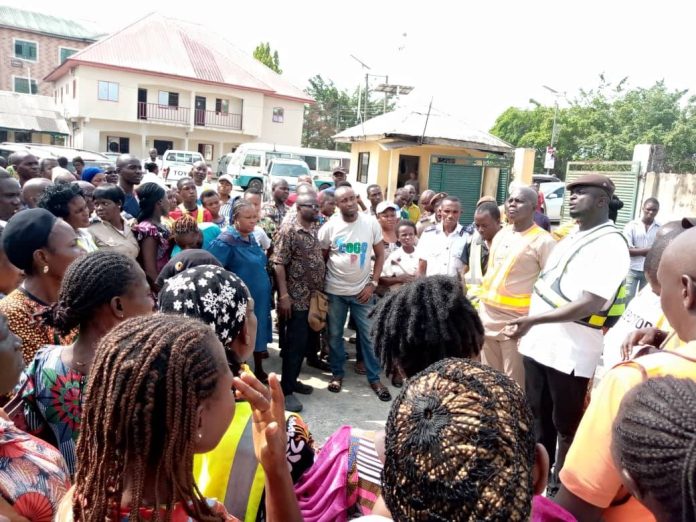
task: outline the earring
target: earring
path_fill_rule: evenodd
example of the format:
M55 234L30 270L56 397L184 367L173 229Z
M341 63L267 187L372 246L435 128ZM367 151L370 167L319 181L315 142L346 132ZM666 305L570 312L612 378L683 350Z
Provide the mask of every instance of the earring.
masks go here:
M199 431L198 434L198 438L199 440L202 439L203 435L202 436L202 432Z
M47 274L49 271L49 266L47 265L45 265L42 270L44 274Z

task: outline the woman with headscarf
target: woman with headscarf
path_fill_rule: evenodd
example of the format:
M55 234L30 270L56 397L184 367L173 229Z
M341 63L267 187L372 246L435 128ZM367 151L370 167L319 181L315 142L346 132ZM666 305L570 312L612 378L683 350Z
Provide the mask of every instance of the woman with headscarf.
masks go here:
M121 212L125 199L125 193L118 185L104 184L94 189L94 197L96 218L88 228L99 250L112 250L136 259L140 250L138 242L133 233L130 226L122 216Z
M182 271L166 280L158 296L160 312L180 314L196 318L211 326L225 349L229 365L235 375L239 375L241 371L249 371L244 362L254 350L256 325L255 302L242 280L234 274L217 265L199 265ZM244 435L251 426L251 406L246 402L237 402L235 416L221 441L213 451L194 457L194 473L198 487L206 497L214 497L223 502L230 514L246 520L257 520L258 511L262 508L264 473L254 456L251 438ZM297 481L313 462L314 453L312 440L308 429L300 417L286 412L287 449L286 454L293 481ZM184 251L178 257L195 251ZM236 484L232 491L227 484Z
M13 333L22 339L24 359L26 363L31 362L38 348L47 344L61 344L69 342L74 338L74 332L64 336L59 335L54 328L39 324L34 317L57 300L62 279L66 269L71 262L86 252L78 246L78 237L73 227L43 208L23 210L10 219L5 228L2 236L5 253L12 264L23 271L26 276L21 286L0 301L0 313L4 314Z
M88 230L90 213L88 207L83 191L76 183L62 184L58 183L47 187L38 202L38 207L43 208L49 211L57 217L61 218L71 225L78 235L78 243L80 247L87 252L92 252L97 250L97 246Z
M85 181L90 183L96 187L98 187L106 182L106 175L103 169L96 167L89 167L84 169L81 176L81 180Z
M131 228L140 246L138 261L148 277L152 288L156 291L155 282L161 270L169 259L171 249L170 240L170 231L162 223L162 218L169 213L169 202L165 190L156 183L145 183L137 189L140 211L137 217L138 224Z
M238 275L249 289L256 305L256 310L258 321L254 354L254 370L258 379L263 382L267 382L267 374L263 371L262 362L263 358L267 357L267 344L272 340L271 307L271 284L266 267L267 263L266 255L255 239L254 229L258 220L258 212L252 204L244 200L236 202L233 211L233 224L215 239L212 241L208 250L219 260L226 269Z

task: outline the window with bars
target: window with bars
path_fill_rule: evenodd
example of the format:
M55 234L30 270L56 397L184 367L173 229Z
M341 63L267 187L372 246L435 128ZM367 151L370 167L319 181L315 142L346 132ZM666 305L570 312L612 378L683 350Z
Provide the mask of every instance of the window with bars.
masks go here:
M14 44L14 57L25 60L33 61L37 61L38 55L38 44L35 42L15 39Z

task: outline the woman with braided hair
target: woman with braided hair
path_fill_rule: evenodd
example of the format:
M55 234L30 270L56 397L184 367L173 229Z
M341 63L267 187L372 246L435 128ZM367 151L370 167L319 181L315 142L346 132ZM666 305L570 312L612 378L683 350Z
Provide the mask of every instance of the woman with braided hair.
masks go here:
M75 446L80 430L82 407L82 396L90 370L97 342L115 325L130 317L152 313L154 304L144 273L132 258L112 251L97 251L81 257L69 266L63 279L57 302L41 315L42 322L62 334L78 329L79 333L74 343L67 346L48 345L39 350L31 363L24 371L18 389L23 405L12 419L20 426L26 426L29 431L52 444L63 454L72 476L76 468Z
M138 224L131 228L140 246L138 261L147 276L151 287L154 291L158 290L155 285L159 273L169 259L171 249L170 240L170 232L162 223L163 216L167 216L169 209L169 202L165 191L158 183L144 183L138 187L137 192L140 211L137 217Z
M209 451L216 447L235 414L235 397L248 399L253 411L252 434L257 457L265 472L267 520L289 522L300 520L285 457L285 435L279 427L283 421L283 398L277 375L270 374L270 391L249 373L234 378L228 366L223 346L209 326L197 320L166 314L157 314L126 321L107 334L98 345L86 394L82 436L76 449L80 463L73 490L64 500L58 520L172 520L176 522L194 520L237 520L215 501L204 497L197 487L193 473L194 454Z
M625 395L613 427L612 452L614 463L619 470L623 484L655 517L658 522L690 522L696 520L696 415L696 382L692 379L680 379L670 376L648 379Z
M206 250L212 241L220 235L221 229L216 223L197 223L193 217L187 214L185 214L173 222L171 229L174 246L171 253L172 258L184 250L195 249L201 249Z

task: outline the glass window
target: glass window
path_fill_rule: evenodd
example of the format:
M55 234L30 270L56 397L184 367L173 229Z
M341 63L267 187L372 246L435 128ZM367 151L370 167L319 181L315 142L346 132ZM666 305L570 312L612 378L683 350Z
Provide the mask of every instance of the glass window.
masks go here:
M315 156L301 156L301 159L306 162L310 170L317 170L317 157Z
M244 161L244 166L259 167L261 164L261 156L257 154L247 154Z
M163 91L159 91L158 101L160 105L172 107L179 107L179 93L173 92Z
M216 113L228 114L229 112L229 100L225 99L216 99Z
M31 143L32 141L32 133L29 131L15 131L14 134L14 141L17 143Z
M29 82L28 78L20 77L14 77L14 92L21 93L29 93ZM31 82L31 94L37 94L38 92L37 84L36 80L32 79Z
M273 111L272 121L278 123L283 123L284 119L284 109L280 107L275 107Z
M363 183L368 183L368 176L369 162L370 152L361 152L358 156L358 160L357 181Z
M77 51L78 50L61 47L59 48L60 58L60 63L62 63L66 60L71 56L77 52Z
M119 94L119 84L111 82L103 81L98 81L98 99L106 101L113 101L117 102Z
M319 157L318 160L318 170L321 171L331 172L342 165L340 159Z
M19 40L15 40L14 47L14 56L17 58L33 61L36 61L38 52L37 43L28 41Z

